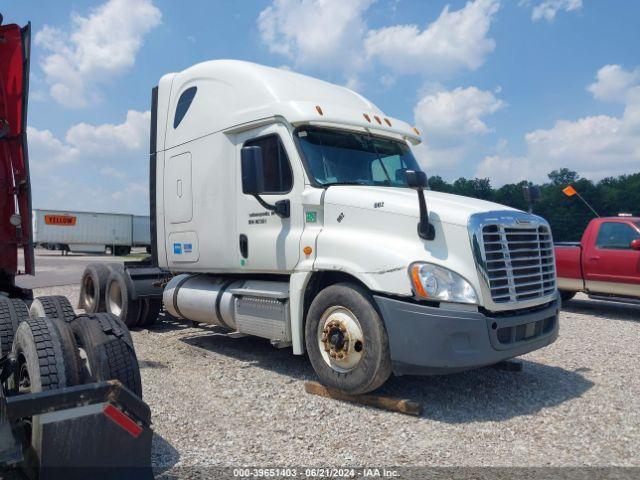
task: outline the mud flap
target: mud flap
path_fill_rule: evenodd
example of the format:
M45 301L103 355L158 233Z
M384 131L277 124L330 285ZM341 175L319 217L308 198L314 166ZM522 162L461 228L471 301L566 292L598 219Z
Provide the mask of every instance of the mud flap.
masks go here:
M31 435L32 445L24 451L25 462L21 466L30 478L37 476L41 479L152 479L151 458L152 435L150 410L148 405L117 381L108 381L6 398L6 416L18 428L26 423L22 420L38 415L40 428Z
M137 422L110 403L106 402L41 415L42 433L39 445L34 445L39 462L39 479L83 479L90 478L153 479L150 463L151 454L152 432L150 428Z

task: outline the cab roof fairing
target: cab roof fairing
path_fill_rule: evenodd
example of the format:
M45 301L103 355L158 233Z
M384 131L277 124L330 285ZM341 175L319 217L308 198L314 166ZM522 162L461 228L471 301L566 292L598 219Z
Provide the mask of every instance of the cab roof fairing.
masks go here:
M377 134L390 134L403 137L415 145L421 142L420 137L410 125L400 120L386 116L370 101L348 88L289 71L236 60L217 60L197 64L179 73L165 75L160 82L161 87L170 85L170 97L163 100L168 103L166 127L166 149L215 132L235 130L235 127L255 122L266 118L281 117L293 125L308 123L325 123L334 125L345 125L368 129ZM178 128L173 130L170 122L180 95L191 86L196 86L198 90L189 111Z

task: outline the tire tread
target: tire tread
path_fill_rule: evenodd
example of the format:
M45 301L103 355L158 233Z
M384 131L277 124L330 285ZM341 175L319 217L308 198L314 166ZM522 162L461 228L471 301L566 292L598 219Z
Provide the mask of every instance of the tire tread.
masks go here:
M18 327L21 322L30 318L28 309L26 305L22 300L13 298L0 297L0 355L7 353L11 350L11 346Z

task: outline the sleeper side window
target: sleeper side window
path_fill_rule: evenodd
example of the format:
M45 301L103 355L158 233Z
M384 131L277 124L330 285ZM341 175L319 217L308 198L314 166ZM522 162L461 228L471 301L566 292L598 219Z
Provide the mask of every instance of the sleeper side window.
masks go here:
M277 135L273 134L245 142L245 146L257 146L261 147L264 169L264 191L260 193L269 194L276 194L287 193L292 190L293 180L291 166L284 147L280 139Z
M197 87L194 86L187 89L181 94L178 100L176 107L173 125L173 129L177 128L185 116L188 110L192 103L197 91Z

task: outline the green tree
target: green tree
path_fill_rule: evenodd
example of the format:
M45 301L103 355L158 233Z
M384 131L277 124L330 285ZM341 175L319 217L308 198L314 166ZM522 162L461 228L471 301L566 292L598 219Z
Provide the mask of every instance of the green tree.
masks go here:
M538 186L540 190L540 198L533 206L533 213L543 217L549 221L556 241L579 241L588 222L594 217L593 212L576 196L568 197L561 190L571 184L595 209L601 216L614 216L622 212L640 215L640 173L606 178L596 183L580 177L576 172L566 168L562 168L548 173L549 182ZM522 188L527 185L534 186L531 182L523 181L517 184L507 184L497 189L493 189L490 184L490 179L471 179L459 178L451 184L437 175L428 179L431 190L488 200L525 211L528 207L524 199Z

